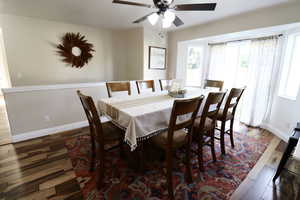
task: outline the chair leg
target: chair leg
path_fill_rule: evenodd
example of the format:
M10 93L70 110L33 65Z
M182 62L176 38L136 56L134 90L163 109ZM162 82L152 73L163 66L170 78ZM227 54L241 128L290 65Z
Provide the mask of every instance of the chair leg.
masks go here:
M170 199L174 199L173 187L172 174L172 152L171 150L167 150L166 155L167 153L166 167L167 165L167 179L168 191L169 197Z
M223 154L227 153L225 151L225 137L224 139L225 135L225 129L226 121L222 121L221 126L220 141L221 146L221 150L222 154Z
M211 140L210 138L211 142L210 140L211 144L211 154L212 152L213 161L216 162L215 146L214 139L215 139L214 136L214 130L212 130L211 133Z
M186 146L186 163L187 177L187 181L188 183L192 183L192 179L191 164L191 148L190 150L191 146L191 135L189 135L188 138L188 142Z
M233 118L230 122L230 135L231 145L233 149L234 147L234 143L233 134L233 130L234 120Z
M123 145L123 138L121 138L119 139L120 147L120 157L123 158L125 157L125 153Z
M97 177L96 179L97 189L99 190L103 187L104 183L104 168L105 170L104 165L104 149L101 149L97 155L97 160L100 162L99 167L97 170L96 177Z
M199 169L200 171L204 171L203 160L203 148L202 150L203 146L203 137L201 134L197 137L199 137L198 140L198 161Z
M145 169L144 160L144 145L142 141L139 145L139 146L136 150L138 154L138 157L139 169L138 169L140 173L144 173Z
M94 171L95 162L96 156L95 141L93 136L91 136L91 146L92 156L90 164L90 168L89 171L92 172Z

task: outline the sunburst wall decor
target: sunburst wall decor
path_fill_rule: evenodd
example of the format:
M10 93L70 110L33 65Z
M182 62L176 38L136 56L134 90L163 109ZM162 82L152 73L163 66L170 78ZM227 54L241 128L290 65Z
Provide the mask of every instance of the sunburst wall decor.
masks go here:
M93 44L87 42L87 41L84 36L79 33L66 33L62 38L62 44L57 45L58 50L57 52L63 57L63 61L71 65L72 67L81 68L90 61L93 57L92 52L95 52Z

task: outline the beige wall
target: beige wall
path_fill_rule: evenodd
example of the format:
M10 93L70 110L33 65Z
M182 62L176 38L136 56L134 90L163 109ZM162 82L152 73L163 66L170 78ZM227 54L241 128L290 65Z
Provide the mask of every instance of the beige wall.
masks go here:
M176 64L177 58L177 48L178 42L183 41L206 37L219 35L229 33L237 32L254 29L261 28L278 25L300 22L300 1L293 1L295 2L280 5L268 8L261 9L251 12L239 15L226 18L216 21L209 23L191 27L186 29L176 31L168 33L168 41L169 56L168 58L169 64L168 77L174 77L175 73Z
M143 44L143 28L137 28L135 29L131 29L127 31L126 30L127 40L127 48L124 50L127 54L127 71L124 73L127 74L127 79L130 80L134 80L143 79L143 57L144 53Z
M144 72L143 79L165 79L166 77L166 70L150 70L149 67L149 46L151 46L162 47L167 48L167 34L164 34L163 32L163 37L159 35L160 31L158 30L154 30L147 28L145 28L144 31ZM169 67L167 66L166 66L167 68ZM167 62L166 65L168 64Z
M0 28L2 29L9 70L12 86L37 85L51 84L68 83L93 82L113 79L114 71L113 54L112 31L105 29L99 29L82 26L63 23L53 21L41 20L33 18L5 15L0 15ZM86 39L93 44L96 51L90 63L81 69L71 68L61 61L61 58L57 55L55 46L60 42L60 38L67 32L79 32L86 36Z
M143 28L131 28L133 29L114 31L113 36L113 41L114 65L115 69L114 78L116 80L137 80L143 78L143 51L144 53L143 44Z
M148 70L149 52L149 46L167 47L167 37L166 33L162 39L159 35L160 30L154 30L147 28L134 28L132 29L115 31L113 34L114 60L115 71L114 76L115 80L129 80L152 79L162 79L166 78L166 70Z

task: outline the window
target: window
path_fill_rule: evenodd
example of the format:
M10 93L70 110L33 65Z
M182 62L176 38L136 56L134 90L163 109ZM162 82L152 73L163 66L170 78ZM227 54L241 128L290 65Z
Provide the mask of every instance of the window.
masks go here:
M297 34L293 34L288 37L287 44L284 55L283 68L282 73L279 90L279 96L280 96L294 100L296 99L298 92L300 84L300 80L299 76L300 72L300 35L299 33Z
M188 47L187 65L186 72L186 85L189 86L200 86L201 84L201 74L202 70L201 67L203 52L203 48L201 47Z
M5 88L10 87L9 72L8 74L7 63L5 54L4 50L5 51L4 45L2 31L0 27L0 97L2 94L1 88Z

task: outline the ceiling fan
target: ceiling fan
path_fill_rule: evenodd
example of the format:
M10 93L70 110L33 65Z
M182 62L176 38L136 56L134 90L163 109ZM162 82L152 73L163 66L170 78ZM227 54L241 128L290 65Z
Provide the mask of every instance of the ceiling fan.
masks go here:
M182 20L171 11L211 11L215 10L216 4L217 3L212 3L190 4L186 4L172 5L172 4L174 0L153 0L154 5L145 4L143 3L134 2L119 0L113 0L113 3L130 5L134 6L138 6L150 8L158 9L158 11L149 13L145 16L134 21L133 23L139 23L147 19L148 19L151 24L155 25L160 17L162 18L162 24L163 28L169 28L172 24L173 23L176 27L180 26L184 24Z

